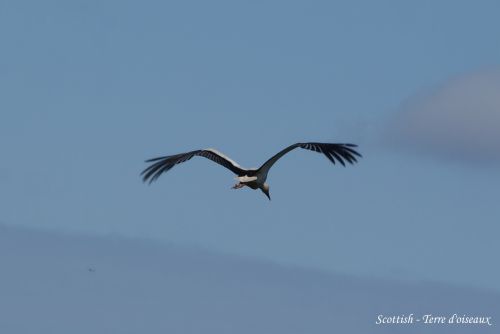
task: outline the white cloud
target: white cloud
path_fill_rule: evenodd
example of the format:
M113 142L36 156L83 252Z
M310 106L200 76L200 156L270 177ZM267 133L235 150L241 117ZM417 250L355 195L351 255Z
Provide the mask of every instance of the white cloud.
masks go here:
M420 94L409 99L402 105L390 129L390 139L404 145L413 145L419 149L437 155L472 160L500 160L500 70L495 70L475 72L453 78L429 92Z

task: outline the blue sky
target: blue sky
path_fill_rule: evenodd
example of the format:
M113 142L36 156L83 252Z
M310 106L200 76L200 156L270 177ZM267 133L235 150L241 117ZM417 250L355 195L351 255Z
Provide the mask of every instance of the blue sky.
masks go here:
M417 1L341 1L210 1L103 1L3 1L0 5L0 149L3 158L0 167L0 222L7 224L91 234L151 238L269 260L349 274L409 280L433 280L500 290L500 269L494 265L499 250L498 163L487 160L476 163L469 152L457 158L447 158L447 150L455 152L447 137L424 141L426 125L434 123L435 112L428 116L436 96L455 101L457 96L466 98L465 127L477 116L474 107L483 96L466 94L468 85L455 85L456 81L469 83L479 72L497 76L500 54L498 13L500 6L497 1ZM294 151L273 167L269 179L272 203L261 194L247 190L232 191L233 175L205 159L195 159L163 176L156 185L144 186L139 176L146 158L208 147L217 148L248 168L258 166L275 152L296 141L355 142L364 156L357 166L342 169L312 152ZM500 103L494 95L471 134L497 130ZM456 133L454 103L447 103L451 111L438 115L450 133ZM401 125L413 112L425 129L407 134ZM407 101L424 100L407 112ZM491 85L480 80L477 90ZM484 143L471 136L470 143Z

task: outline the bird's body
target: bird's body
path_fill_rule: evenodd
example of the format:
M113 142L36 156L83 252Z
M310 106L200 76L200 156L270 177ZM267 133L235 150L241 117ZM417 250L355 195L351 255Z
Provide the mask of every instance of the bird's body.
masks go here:
M260 189L269 188L265 182L267 178L267 174L264 174L257 169L248 169L246 175L236 177L236 179L239 182L232 187L234 189L238 189L247 186L252 189L257 190L255 189Z
M288 152L298 147L322 153L333 163L338 162L345 166L344 160L351 164L357 161L355 156L362 157L354 148L358 146L351 144L341 144L319 143L310 142L312 143L299 143L291 145L276 154L268 160L258 169L245 169L225 155L214 149L209 149L192 151L175 155L154 158L146 161L153 163L142 172L143 177L143 181L153 182L164 172L168 171L177 164L184 162L195 156L201 156L209 159L225 167L235 173L238 183L232 189L238 189L246 186L252 189L261 189L264 194L270 199L269 190L269 186L266 182L269 170L274 164L278 160Z

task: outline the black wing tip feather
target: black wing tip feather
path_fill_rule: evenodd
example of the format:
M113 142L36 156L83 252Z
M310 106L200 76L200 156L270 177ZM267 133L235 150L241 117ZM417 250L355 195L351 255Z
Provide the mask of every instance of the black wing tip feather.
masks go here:
M342 143L340 144L332 144L330 145L335 145L341 147L340 153L341 152L346 153L348 154L350 158L354 160L354 162L357 162L356 158L353 156L362 157L362 156L357 150L353 149L358 147L358 145L356 144L346 143Z
M142 182L150 184L157 180L161 174L169 170L177 163L176 159L179 156L176 155L172 156L165 156L149 159L144 162L149 163L153 163L143 170L140 175L143 175Z
M160 156L162 157L157 157L145 160L144 162L147 163L158 161L162 159L166 158L166 156Z
M359 157L362 157L362 155L354 149L352 148L356 148L359 146L355 144L343 144L341 145L345 148L344 149L355 155Z
M311 142L309 143L300 143L296 145L301 146L299 147L323 153L334 165L338 161L342 166L346 167L346 163L353 164L357 162L357 157L362 157L362 155L353 148L358 148L358 145L349 143L323 143Z

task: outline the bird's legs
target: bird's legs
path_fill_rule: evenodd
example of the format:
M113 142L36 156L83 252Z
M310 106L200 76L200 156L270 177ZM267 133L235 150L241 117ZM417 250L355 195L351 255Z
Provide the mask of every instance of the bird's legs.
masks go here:
M235 184L232 188L233 189L239 189L245 186L245 184L240 182L240 183Z

